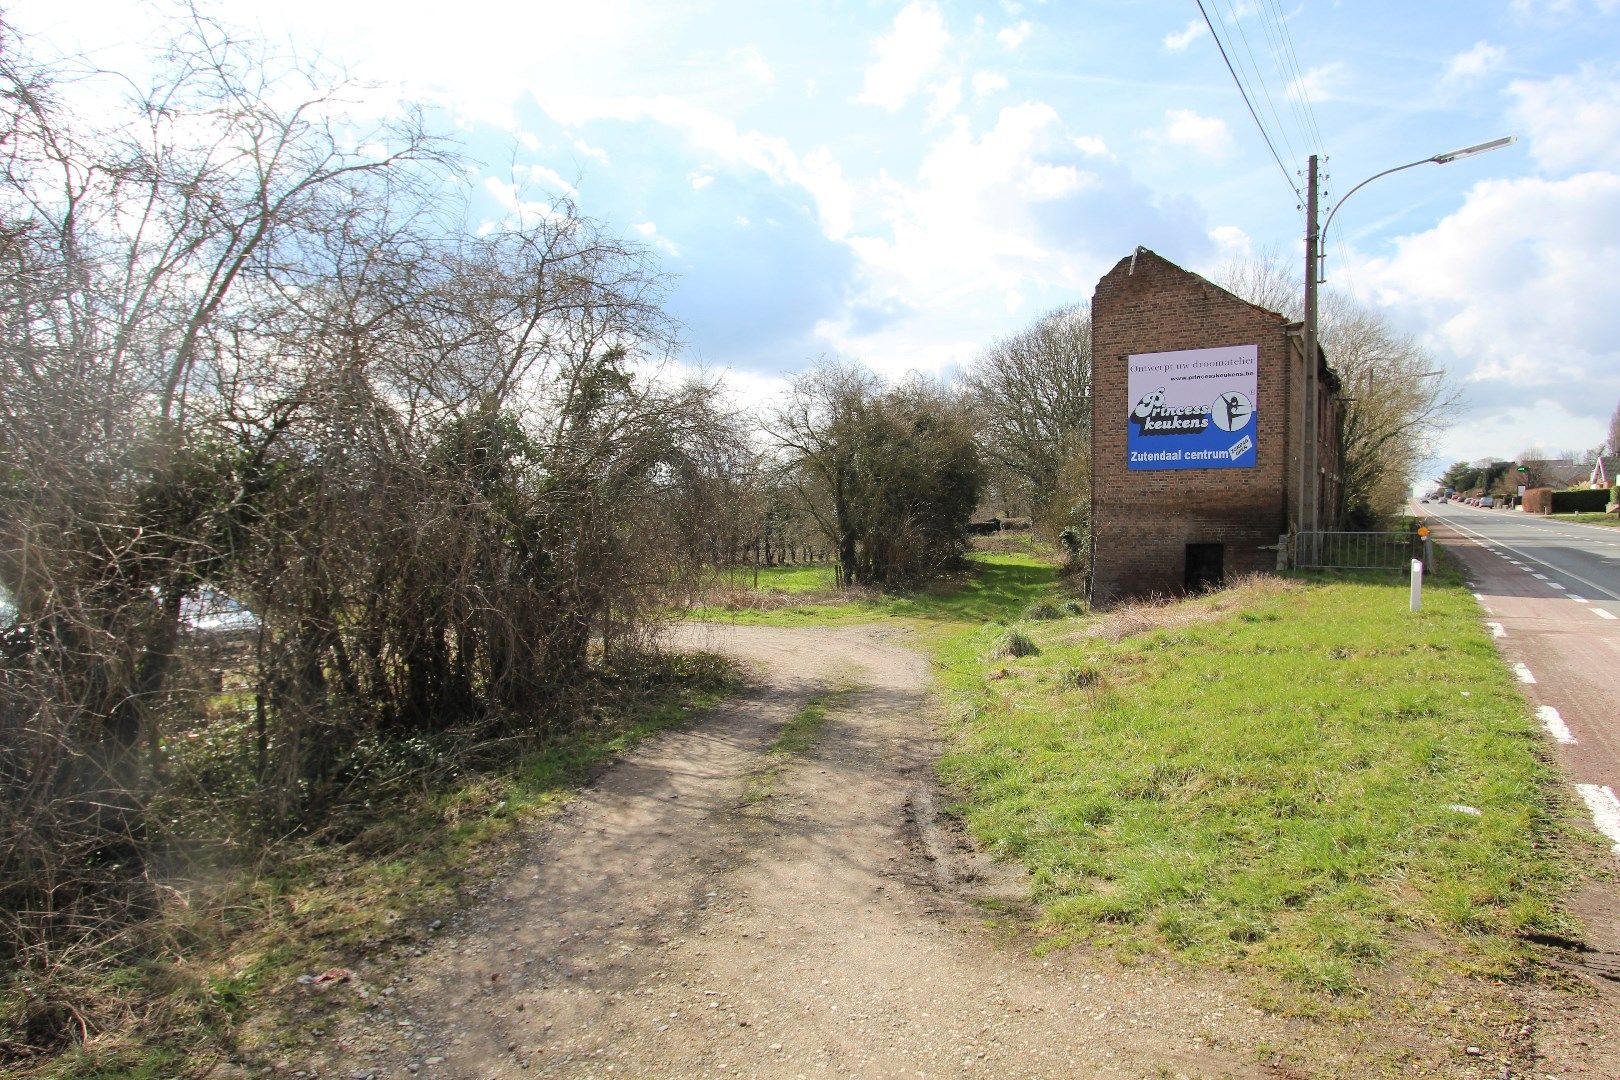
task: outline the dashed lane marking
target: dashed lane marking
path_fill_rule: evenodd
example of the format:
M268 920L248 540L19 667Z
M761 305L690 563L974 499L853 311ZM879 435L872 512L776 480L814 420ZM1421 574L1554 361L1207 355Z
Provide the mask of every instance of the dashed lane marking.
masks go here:
M1613 843L1612 851L1620 856L1620 800L1610 787L1591 784L1577 784L1576 788L1591 812L1596 826Z
M1559 744L1574 745L1577 741L1555 707L1543 705L1538 708L1538 717L1547 731Z
M1520 682L1526 684L1534 684L1537 680L1524 663L1514 663L1513 668L1515 675Z
M1616 616L1612 613L1602 608L1594 607L1589 609L1595 614L1602 618L1610 620L1615 620Z
M1558 582L1548 582L1550 587L1556 590L1565 591L1566 587Z
M1620 601L1620 596L1609 590L1570 571L1548 565L1525 552L1520 551L1503 542L1502 547L1540 565L1543 565L1558 572L1564 577L1578 582L1597 594L1612 600ZM1454 528L1466 534L1477 541L1491 539L1463 525L1459 524L1453 519L1447 517L1442 519L1448 527Z
M1487 622L1485 624L1490 631L1493 638L1501 638L1505 636L1505 627L1499 622Z
M1579 603L1589 603L1589 601L1584 597L1570 592L1566 598Z

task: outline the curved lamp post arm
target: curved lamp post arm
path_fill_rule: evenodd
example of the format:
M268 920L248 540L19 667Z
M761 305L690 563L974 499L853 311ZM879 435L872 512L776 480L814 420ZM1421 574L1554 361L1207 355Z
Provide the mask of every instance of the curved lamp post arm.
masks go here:
M1516 135L1510 135L1458 150L1438 154L1382 171L1359 182L1337 201L1329 212L1320 231L1318 258L1319 267L1325 264L1325 244L1328 231L1337 212L1351 196L1371 182L1394 173L1426 164L1443 164L1510 145L1516 141ZM1319 273L1318 280L1326 280Z

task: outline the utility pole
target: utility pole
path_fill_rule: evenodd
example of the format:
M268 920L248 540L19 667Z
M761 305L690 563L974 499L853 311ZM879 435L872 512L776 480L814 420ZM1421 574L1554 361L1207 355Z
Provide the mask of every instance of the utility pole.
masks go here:
M1320 509L1317 504L1317 479L1318 419L1319 407L1317 347L1318 221L1318 155L1312 154L1308 162L1305 246L1306 250L1303 334L1304 364L1303 394L1305 419L1302 426L1300 516L1302 530L1314 531L1320 528Z

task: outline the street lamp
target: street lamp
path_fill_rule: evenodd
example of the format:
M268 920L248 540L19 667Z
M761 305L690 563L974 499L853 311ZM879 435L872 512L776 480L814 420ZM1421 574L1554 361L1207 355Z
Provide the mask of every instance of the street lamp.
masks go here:
M1516 135L1509 135L1476 145L1435 155L1379 172L1363 180L1350 189L1330 210L1322 227L1319 240L1318 269L1325 265L1325 247L1327 235L1334 217L1350 196L1371 182L1394 173L1426 164L1447 164L1454 161L1484 153L1516 143ZM1318 273L1318 283L1325 281L1325 276Z
M1336 203L1319 231L1317 225L1319 192L1318 173L1318 155L1310 155L1308 162L1308 175L1305 284L1303 332L1304 370L1302 402L1299 507L1300 530L1317 530L1320 525L1320 513L1315 488L1318 397L1316 356L1318 331L1317 287L1325 257L1321 250L1328 228L1339 210L1351 195L1373 181L1388 175L1424 164L1445 164L1510 145L1517 137L1510 135L1461 149L1438 154L1379 172L1355 185Z

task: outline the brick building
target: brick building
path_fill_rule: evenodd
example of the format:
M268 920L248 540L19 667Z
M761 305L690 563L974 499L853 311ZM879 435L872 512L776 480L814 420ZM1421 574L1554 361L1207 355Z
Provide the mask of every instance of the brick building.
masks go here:
M1239 298L1146 249L1139 248L1098 281L1093 300L1092 475L1093 550L1091 600L1099 605L1134 596L1174 593L1217 583L1227 576L1276 568L1278 537L1297 524L1300 504L1303 348L1300 325ZM1340 408L1337 379L1318 348L1320 435L1314 481L1323 528L1332 527L1338 505Z

